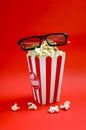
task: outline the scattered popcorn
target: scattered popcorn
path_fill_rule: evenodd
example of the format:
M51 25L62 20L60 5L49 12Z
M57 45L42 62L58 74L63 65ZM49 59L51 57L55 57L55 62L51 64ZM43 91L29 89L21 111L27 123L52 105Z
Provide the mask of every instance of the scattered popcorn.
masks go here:
M37 110L37 106L34 104L30 102L28 102L28 109L31 110Z
M52 107L52 105L48 111L50 113L55 113L59 112L59 107L57 106Z
M63 105L60 105L60 109L63 109L68 110L70 107L70 101L65 101Z
M16 102L11 108L11 110L16 111L20 109L20 106L19 108Z
M28 55L31 56L40 56L44 57L51 56L52 57L53 56L57 56L61 55L61 56L66 52L64 52L60 50L56 47L55 46L53 47L49 46L45 40L44 42L41 46L40 48L36 48L33 50L29 50Z

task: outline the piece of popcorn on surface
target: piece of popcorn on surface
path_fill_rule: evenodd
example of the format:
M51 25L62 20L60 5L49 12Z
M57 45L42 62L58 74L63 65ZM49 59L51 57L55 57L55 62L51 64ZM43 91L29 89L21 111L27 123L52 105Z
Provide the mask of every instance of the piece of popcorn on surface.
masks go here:
M20 106L19 108L16 102L11 108L11 110L16 111L20 109Z
M51 107L53 106L51 106L48 111L50 113L55 113L59 112L59 107L57 106Z
M65 101L63 105L60 105L60 109L68 110L70 107L70 101Z
M31 110L37 110L37 106L34 104L30 102L28 102L28 109Z
M64 101L65 110L68 110L70 107L70 101L66 101L65 103Z

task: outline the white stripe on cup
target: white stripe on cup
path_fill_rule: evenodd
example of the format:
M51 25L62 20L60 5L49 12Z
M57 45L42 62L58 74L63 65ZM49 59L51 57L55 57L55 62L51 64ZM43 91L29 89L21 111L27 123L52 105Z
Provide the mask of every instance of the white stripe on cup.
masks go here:
M29 72L31 72L30 63L29 64L28 54L26 55L27 61Z
M42 100L42 104L46 104L46 58L42 57L40 59L40 74L41 78L40 76L41 82L41 86Z
M39 91L37 89L36 91L38 103L40 103Z
M55 85L56 71L57 61L57 57L53 57L52 59L51 68L51 78L50 91L50 103L52 103L54 98L54 95Z
M36 75L36 68L35 57L33 56L32 55L31 59L33 71Z
M64 69L65 57L65 53L63 56L62 54L62 59L60 72L59 81L58 87L57 100L58 102L60 100L60 96L62 84L63 75Z

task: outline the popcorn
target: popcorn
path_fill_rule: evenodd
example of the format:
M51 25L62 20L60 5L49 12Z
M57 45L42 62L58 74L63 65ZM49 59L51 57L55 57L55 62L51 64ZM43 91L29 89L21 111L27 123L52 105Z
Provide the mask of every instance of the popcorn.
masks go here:
M34 104L30 102L28 102L28 109L31 110L37 110L37 106Z
M63 105L60 105L60 107L56 105L56 106L53 107L51 106L48 111L50 113L55 113L59 112L59 107L61 109L68 110L70 107L70 101L65 101Z
M61 56L66 52L64 52L60 50L58 50L58 48L54 46L54 47L49 46L45 40L43 44L42 44L40 48L35 48L34 50L30 50L28 54L30 56L40 56L45 57L50 56L50 57L54 56L58 56L61 55Z
M16 102L11 108L11 110L16 111L20 109L20 106L19 108Z
M63 109L68 110L70 107L70 101L65 101L63 105L60 105L60 109Z
M51 106L48 111L50 113L55 113L59 112L59 107L57 106L51 107L53 106Z

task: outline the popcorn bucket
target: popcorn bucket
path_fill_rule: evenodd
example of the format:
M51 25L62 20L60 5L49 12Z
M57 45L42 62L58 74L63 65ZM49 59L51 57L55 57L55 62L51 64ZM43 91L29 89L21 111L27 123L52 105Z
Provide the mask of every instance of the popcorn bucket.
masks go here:
M40 104L43 105L51 103L58 102L60 100L60 96L62 84L62 81L64 68L65 56L65 52L62 56L54 57L41 57L29 56L27 53L27 59L29 71L31 83L32 85L32 90L35 101L36 101Z

